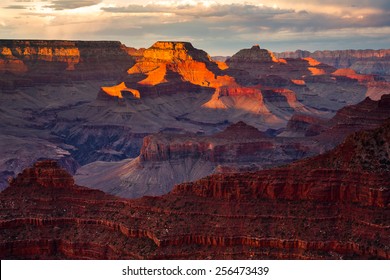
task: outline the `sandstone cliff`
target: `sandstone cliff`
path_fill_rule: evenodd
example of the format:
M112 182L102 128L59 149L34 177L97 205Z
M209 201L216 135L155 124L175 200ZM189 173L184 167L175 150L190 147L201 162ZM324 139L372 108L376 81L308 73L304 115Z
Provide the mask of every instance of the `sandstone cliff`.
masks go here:
M110 80L117 79L128 67L134 63L130 54L135 52L127 48L119 42L109 41L51 41L29 40L0 40L0 72L3 76L0 82L0 89L13 89L22 86L32 86L37 84L64 83L83 80Z

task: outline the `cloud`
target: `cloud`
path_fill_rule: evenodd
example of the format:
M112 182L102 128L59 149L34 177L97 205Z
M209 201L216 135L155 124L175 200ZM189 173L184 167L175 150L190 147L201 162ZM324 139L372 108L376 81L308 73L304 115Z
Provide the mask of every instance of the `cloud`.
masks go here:
M102 2L102 0L53 0L46 6L55 10L61 10L74 9L78 8L91 6L96 5Z
M329 13L310 12L305 10L296 11L292 9L285 9L249 4L216 4L206 5L200 3L193 5L184 5L168 6L159 4L137 5L133 4L126 7L103 7L102 10L109 13L133 15L142 21L142 16L155 17L157 21L164 13L171 17L167 17L168 23L176 22L180 23L194 21L203 20L212 28L221 28L232 25L241 26L243 29L257 31L260 27L263 29L277 31L284 30L301 31L314 30L322 30L355 27L358 28L388 26L390 23L390 12L385 10L380 10L374 13L358 14L348 14L336 15ZM328 0L329 3L336 3L332 0Z
M169 6L165 5L157 4L137 5L133 4L125 7L103 7L102 10L106 12L127 14L148 13L168 13L180 16L205 17L222 17L231 15L238 16L258 15L265 14L276 14L292 12L294 10L286 10L249 4L220 4L214 3L206 5L203 3L199 3L195 5L181 5L183 4Z
M5 36L14 38L25 37L43 39L119 40L130 46L139 47L148 47L158 40L175 40L192 41L195 46L215 54L225 54L230 55L242 48L247 48L254 44L259 43L264 47L279 51L299 48L311 50L327 48L332 49L359 48L387 48L390 44L390 12L388 0L365 1L361 0L348 1L324 0L303 1L271 0L262 0L263 5L245 3L241 4L234 0L199 1L195 0L185 0L147 1L141 5L135 0L108 0L66 1L54 0L38 1L21 0L9 1L5 0L4 6L22 6L31 7L28 13L19 9L8 10L0 16L13 31L7 31ZM74 10L83 7L87 8Z
M25 9L29 6L17 5L11 5L4 7L4 9Z

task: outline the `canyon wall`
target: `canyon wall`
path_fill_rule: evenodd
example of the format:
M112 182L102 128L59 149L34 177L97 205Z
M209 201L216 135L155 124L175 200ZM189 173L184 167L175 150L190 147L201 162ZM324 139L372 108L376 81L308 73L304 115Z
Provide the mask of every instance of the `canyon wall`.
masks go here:
M287 52L275 53L275 56L279 58L300 58L311 57L326 64L331 65L337 68L351 68L359 73L367 74L390 75L390 49L382 49L380 50L346 50L324 51L318 51L312 52L299 50L292 52Z
M390 122L376 129L352 134L344 143L334 150L317 158L307 159L286 167L249 173L223 174L213 175L192 183L177 185L170 194L159 197L146 197L135 200L127 200L75 185L69 176L52 161L39 162L19 175L10 183L10 187L0 193L0 243L2 259L58 258L83 259L390 259L390 192L389 161ZM384 155L376 163L377 157L357 158L371 153ZM365 162L372 163L375 169L367 169Z
M131 56L135 51L125 46L119 42L111 41L61 41L19 40L0 40L0 73L3 75L0 81L1 89L13 89L18 87L33 86L37 84L58 83L72 83L72 81L95 80L116 80L130 66L134 64L134 60Z

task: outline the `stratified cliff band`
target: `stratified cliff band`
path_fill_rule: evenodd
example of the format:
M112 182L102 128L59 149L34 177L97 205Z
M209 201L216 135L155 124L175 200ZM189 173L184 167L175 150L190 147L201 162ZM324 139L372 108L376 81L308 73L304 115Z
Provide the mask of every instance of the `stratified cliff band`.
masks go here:
M250 173L226 174L214 175L195 182L177 185L171 193L160 197L146 197L135 200L126 200L75 185L72 178L53 161L38 162L31 168L24 170L0 195L0 231L1 235L0 252L1 259L29 258L112 259L322 259L390 259L390 157L389 153L390 137L390 121L376 130L354 133L336 149L316 158L303 160L287 167Z

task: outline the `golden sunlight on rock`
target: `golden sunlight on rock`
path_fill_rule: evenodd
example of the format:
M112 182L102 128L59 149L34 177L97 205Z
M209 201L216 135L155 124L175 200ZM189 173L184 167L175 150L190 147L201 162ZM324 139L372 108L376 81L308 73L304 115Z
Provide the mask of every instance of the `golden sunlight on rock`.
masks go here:
M228 68L225 62L213 62L206 52L194 48L191 43L183 42L157 42L151 47L144 51L143 56L134 66L126 72L130 75L142 74L147 77L137 83L139 84L152 86L168 82L170 73L178 73L183 81L189 82L195 85L216 88L229 85L233 86L237 86L234 78L227 75L217 75L210 69L218 69L222 71Z
M366 81L373 81L373 79L372 75L364 75L356 73L355 70L348 68L344 68L336 70L331 74L334 76L340 76L358 80L359 82Z
M283 64L287 64L287 61L285 59L281 58L280 57L277 61L278 63Z
M170 42L158 41L150 48L144 51L144 57L146 60L151 59L149 60L160 61L171 62L181 60L192 60L193 58L187 51L194 49L191 43L183 42Z
M314 76L318 75L322 75L326 74L325 70L314 67L308 67L308 69L311 73Z
M310 66L316 66L321 64L321 62L317 61L317 60L310 57L306 57L308 58L302 58L305 60L309 63Z
M133 96L138 99L140 98L140 94L138 90L127 88L127 87L124 82L121 83L115 86L109 87L101 87L102 90L106 93L111 96L114 96L119 98L123 98L122 93L122 91L126 91L132 93Z
M215 61L218 66L219 69L221 70L225 70L229 68L227 64L225 62L219 61Z
M1 51L1 55L6 56L12 56L12 52L10 48L4 47L3 47Z
M296 85L302 85L302 86L306 84L304 80L297 79L293 79L290 81Z
M151 85L151 86L166 82L165 78L167 70L166 69L166 65L162 63L153 68L153 69L145 73L146 75L147 73L147 78L137 83L144 85Z
M205 108L216 109L226 109L233 108L256 114L260 114L269 113L268 109L264 103L263 96L260 90L256 88L246 87L218 87L212 97L209 101L201 106Z

